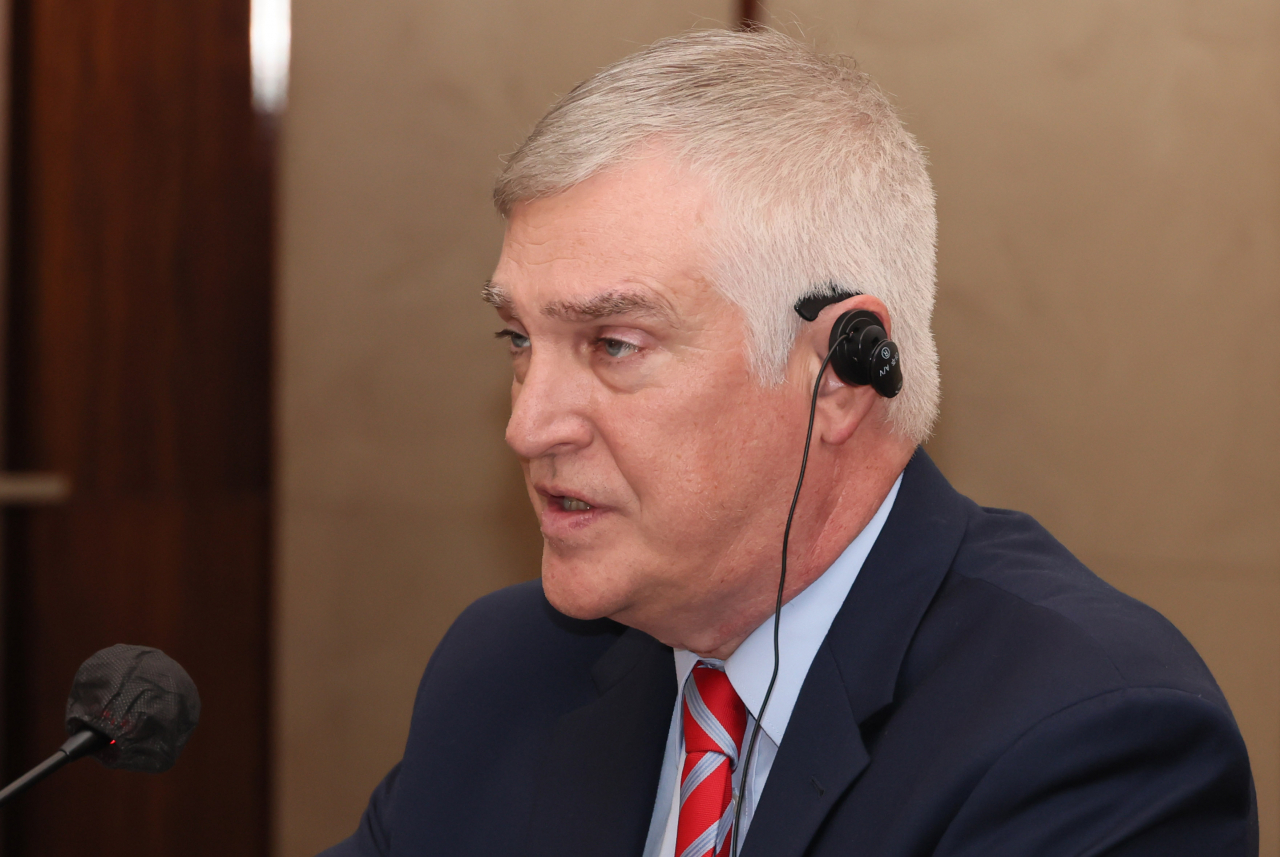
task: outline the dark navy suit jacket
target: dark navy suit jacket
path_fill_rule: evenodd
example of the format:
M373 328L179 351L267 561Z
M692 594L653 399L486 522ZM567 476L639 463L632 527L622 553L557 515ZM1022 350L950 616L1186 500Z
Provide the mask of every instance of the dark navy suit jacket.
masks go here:
M921 450L908 466L892 512L811 666L745 841L741 857L825 857L1147 855L1256 855L1256 812L1247 752L1224 697L1194 649L1165 618L1096 578L1029 516L979 507L954 491ZM645 634L609 621L576 621L554 611L535 582L505 589L475 602L456 622L431 658L420 685L404 759L377 788L355 835L325 853L326 857L512 855L523 857L639 857L646 841L676 690L672 651Z

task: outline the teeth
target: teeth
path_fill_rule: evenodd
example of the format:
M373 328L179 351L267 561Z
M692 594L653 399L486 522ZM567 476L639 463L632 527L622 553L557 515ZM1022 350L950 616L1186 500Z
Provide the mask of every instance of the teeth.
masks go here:
M560 503L564 511L586 511L592 508L590 505L583 501L572 497L565 496L560 498Z

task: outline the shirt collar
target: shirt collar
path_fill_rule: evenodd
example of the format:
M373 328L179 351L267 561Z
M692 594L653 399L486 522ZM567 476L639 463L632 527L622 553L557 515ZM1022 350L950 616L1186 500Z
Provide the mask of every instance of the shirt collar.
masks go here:
M902 481L900 475L867 525L824 573L783 607L779 636L780 659L778 676L761 727L776 745L780 745L810 665L862 567L890 512ZM723 664L731 683L753 717L758 717L773 669L773 637L774 615L755 629ZM678 685L682 694L686 680L699 659L698 654L677 648L674 653Z

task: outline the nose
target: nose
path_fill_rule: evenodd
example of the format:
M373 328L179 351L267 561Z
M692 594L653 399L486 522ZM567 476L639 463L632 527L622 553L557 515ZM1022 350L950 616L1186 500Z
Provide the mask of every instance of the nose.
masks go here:
M523 459L530 460L550 455L564 454L587 447L592 439L591 423L586 414L586 408L590 401L590 377L570 359L560 359L554 354L539 355L535 349L522 380L512 384L512 410L505 435L508 445Z

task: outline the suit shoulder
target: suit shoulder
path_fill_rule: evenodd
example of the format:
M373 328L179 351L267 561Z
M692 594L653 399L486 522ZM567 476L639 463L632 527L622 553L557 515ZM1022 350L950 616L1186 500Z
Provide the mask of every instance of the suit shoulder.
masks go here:
M461 613L450 630L449 634L506 640L517 637L529 642L531 638L545 638L565 641L620 634L621 626L609 619L587 620L574 619L557 611L545 597L540 580L536 579L497 590L476 600Z
M1065 657L1069 654L1101 671L1113 669L1119 686L1166 687L1214 698L1226 705L1208 669L1185 637L1160 613L1101 580L1028 514L973 506L971 511L968 527L943 589L953 597L985 606L987 624L995 628L1026 624L1022 631L1042 638Z
M563 682L566 676L589 675L591 664L614 643L625 629L609 619L587 621L574 619L558 612L545 598L540 581L535 580L501 589L480 598L467 607L449 629L429 661L423 680L423 687L482 682L488 680L513 682L518 686L540 681L551 683Z

